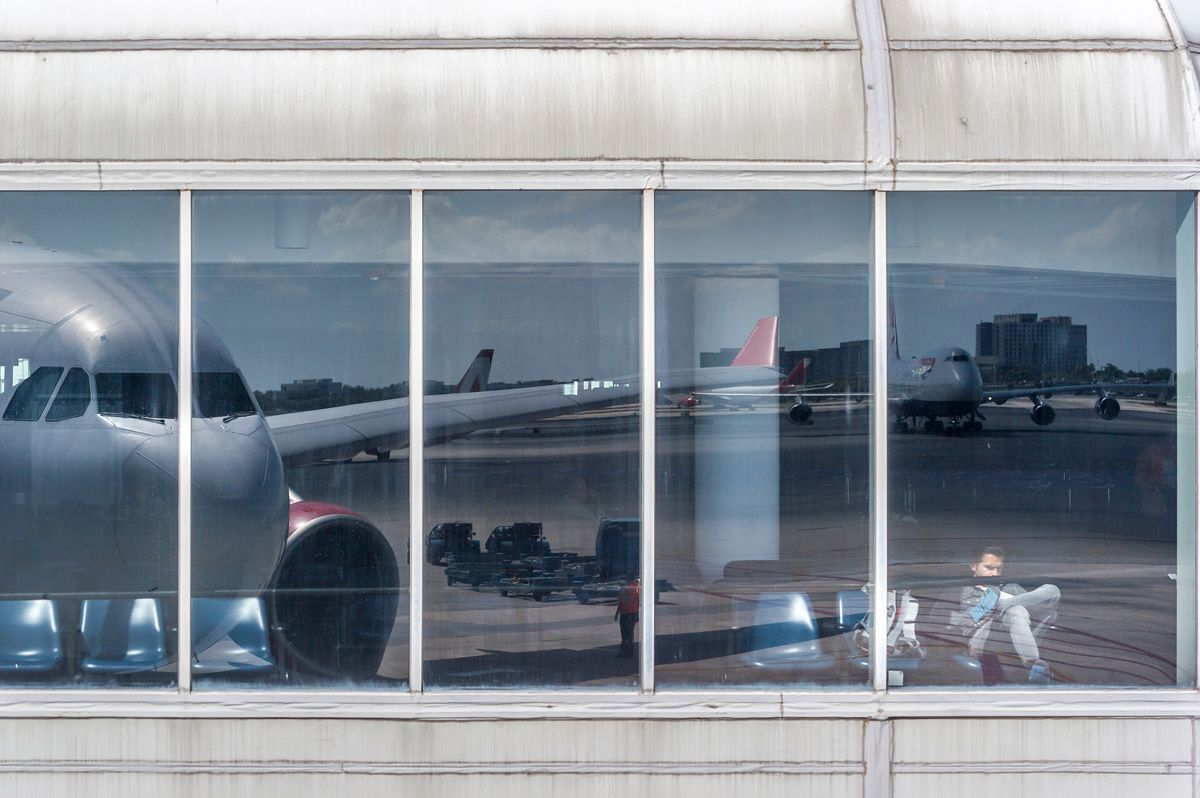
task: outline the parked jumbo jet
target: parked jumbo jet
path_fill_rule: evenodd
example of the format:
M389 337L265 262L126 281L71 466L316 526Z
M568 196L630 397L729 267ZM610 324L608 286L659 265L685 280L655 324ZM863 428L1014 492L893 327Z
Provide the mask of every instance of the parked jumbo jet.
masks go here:
M1040 387L991 389L984 387L977 364L967 351L959 347L937 349L906 360L900 356L894 309L889 308L889 358L887 366L887 392L893 431L907 432L920 424L926 431L950 434L981 431L985 419L979 408L984 404L1002 405L1011 399L1026 398L1031 401L1030 418L1037 426L1048 426L1055 420L1055 411L1047 402L1056 392L1091 392L1098 395L1093 408L1099 417L1109 422L1118 417L1121 408L1118 399L1109 392L1114 386L1096 383ZM709 398L716 404L734 404L747 405L790 397L795 402L788 411L788 419L797 425L810 422L813 412L809 399L864 401L870 394L851 392L825 393L827 386L804 386L802 363L775 386L726 388L707 392L696 390L678 403L689 410ZM1175 386L1140 384L1137 388L1170 392Z
M177 410L177 337L175 309L125 269L85 258L11 243L0 245L0 364L20 364L20 381L10 372L0 400L0 529L6 548L0 564L0 598L51 597L66 605L85 596L152 596L173 590L176 583ZM377 671L397 614L399 574L393 550L380 530L358 512L290 496L282 466L408 446L408 399L397 399L264 417L228 349L209 324L195 320L192 428L193 589L196 596L266 596L278 656L297 670L344 678L368 678ZM491 353L483 350L454 392L425 398L425 438L442 440L481 429L630 400L640 394L636 376L484 392ZM738 367L676 371L661 379L662 387L686 390L778 380L778 372L749 355ZM748 352L775 351L774 331L761 322L747 344Z

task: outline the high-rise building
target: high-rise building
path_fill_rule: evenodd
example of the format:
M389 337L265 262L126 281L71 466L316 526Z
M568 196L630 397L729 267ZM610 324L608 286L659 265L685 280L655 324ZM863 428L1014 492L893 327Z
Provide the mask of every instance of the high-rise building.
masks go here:
M976 357L993 358L997 368L1018 367L1030 369L1040 373L1055 372L1068 372L1087 367L1087 325L1073 324L1071 316L1049 316L1039 318L1036 313L996 314L991 322L979 322L976 327Z

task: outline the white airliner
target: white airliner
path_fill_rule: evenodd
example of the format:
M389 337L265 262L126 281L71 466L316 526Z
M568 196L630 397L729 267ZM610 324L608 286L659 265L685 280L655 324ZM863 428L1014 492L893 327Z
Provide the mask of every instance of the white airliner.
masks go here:
M127 270L95 260L13 243L0 244L0 364L16 364L21 373L0 374L8 388L0 396L0 518L6 553L0 561L0 598L50 597L65 605L87 596L151 596L170 593L176 584L177 406L177 311ZM193 588L196 596L266 596L279 655L291 668L343 678L368 678L376 672L395 621L400 580L395 555L383 534L366 518L351 510L289 496L283 465L407 447L409 401L405 398L264 417L229 351L209 324L195 319L192 426ZM425 439L442 440L477 430L637 399L641 392L637 377L625 377L486 392L492 353L483 350L453 392L425 398ZM673 371L658 380L663 390L706 390L725 385L768 384L780 376L761 353L775 351L774 326L759 322L738 367Z

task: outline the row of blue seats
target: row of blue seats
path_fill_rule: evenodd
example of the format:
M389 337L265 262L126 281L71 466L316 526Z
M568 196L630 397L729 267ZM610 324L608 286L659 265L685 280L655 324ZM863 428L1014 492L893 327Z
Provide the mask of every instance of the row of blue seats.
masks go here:
M81 602L80 629L84 650L80 665L82 673L111 675L156 670L169 664L161 603L156 597L131 599L89 599ZM276 667L269 645L269 630L262 598L197 598L192 600L192 672L196 674L267 671ZM64 654L56 603L47 599L0 600L0 672L38 673L52 671L63 662Z

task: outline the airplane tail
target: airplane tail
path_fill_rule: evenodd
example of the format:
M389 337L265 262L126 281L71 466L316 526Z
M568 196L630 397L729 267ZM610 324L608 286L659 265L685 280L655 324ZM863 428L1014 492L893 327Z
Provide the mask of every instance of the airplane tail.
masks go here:
M484 349L479 352L455 387L452 393L466 393L479 392L485 390L487 385L494 352L492 349Z
M791 371L779 384L779 389L784 389L802 386L806 383L806 370L811 361L811 358L800 358L795 366Z
M894 300L889 292L888 301L888 346L896 360L900 359L898 340L896 316L894 305Z
M759 319L743 346L732 362L732 366L764 366L776 369L778 360L778 316L771 316Z

